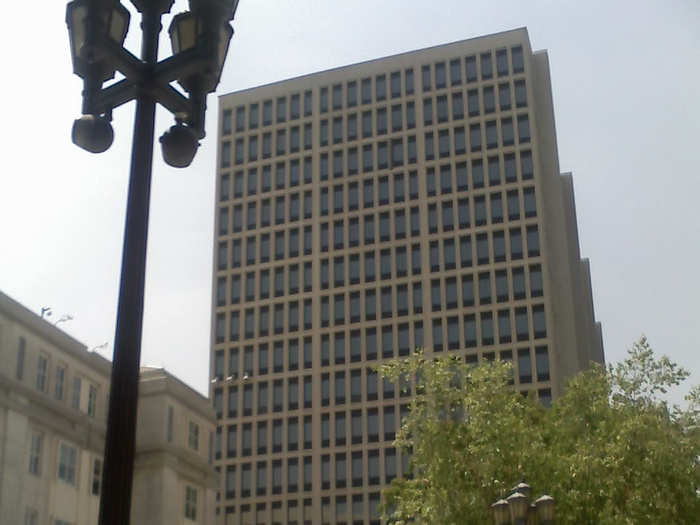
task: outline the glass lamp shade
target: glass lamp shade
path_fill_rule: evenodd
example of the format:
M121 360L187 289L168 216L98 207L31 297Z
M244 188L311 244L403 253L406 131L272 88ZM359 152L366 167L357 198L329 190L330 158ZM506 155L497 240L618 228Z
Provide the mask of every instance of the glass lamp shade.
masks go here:
M509 496L506 500L508 503L512 520L525 520L527 517L529 506L529 498L525 495L519 492L515 492Z
M121 46L123 45L128 29L130 17L129 10L119 3L116 3L114 7L110 10L105 11L108 15L108 19L104 20L107 24L109 38L116 43Z
M224 23L220 31L219 37L217 62L218 66L217 73L217 85L227 56L229 46L234 30L228 23Z
M81 51L86 41L86 21L88 10L88 2L85 0L76 0L67 4L66 21L68 27L71 50L71 54L74 60L81 55Z
M502 498L490 506L493 512L494 521L496 525L503 525L509 523L510 519L510 515L508 502Z
M130 17L129 11L118 2L110 6L87 0L74 0L67 5L66 20L68 28L73 61L76 74L83 76L86 65L99 62L102 58L99 42L101 38L108 38L118 45L123 45L128 29ZM105 79L112 77L114 70L106 66ZM91 20L92 9L98 10L94 19ZM91 28L88 24L94 24Z
M174 17L169 30L173 54L185 52L199 47L203 49L210 49L208 39L216 39L216 45L214 56L206 56L207 61L211 60L212 64L208 71L203 71L194 77L179 80L186 90L192 91L195 85L201 86L206 92L213 91L218 83L228 50L229 44L233 34L233 29L226 21L220 20L214 23L220 24L217 32L208 31L207 23L211 23L212 18L200 10L196 10L179 14ZM197 82L192 81L196 78Z
M187 12L179 14L174 17L170 26L169 31L173 53L176 54L192 49L197 45L199 36L202 32L200 18L194 12Z
M534 502L537 508L538 517L543 523L547 523L551 522L554 518L554 500L551 496L543 495Z

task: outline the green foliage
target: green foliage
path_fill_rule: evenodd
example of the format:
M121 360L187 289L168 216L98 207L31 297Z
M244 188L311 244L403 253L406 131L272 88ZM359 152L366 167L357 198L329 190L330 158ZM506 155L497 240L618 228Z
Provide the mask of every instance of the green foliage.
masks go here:
M634 344L626 360L606 369L597 365L571 379L565 393L548 410L510 388L511 365L497 362L471 367L453 358L428 360L419 352L404 360L398 360L380 368L381 374L394 381L416 376L416 394L396 439L396 446L412 455L411 464L413 471L411 479L397 479L384 492L385 512L393 521L414 519L433 524L491 523L489 506L525 475L535 497L545 492L556 499L557 524L675 524L694 523L700 514L700 498L695 491L700 487L700 387L688 394L688 408L670 407L659 396L688 378L688 373L665 357L657 358L644 337Z

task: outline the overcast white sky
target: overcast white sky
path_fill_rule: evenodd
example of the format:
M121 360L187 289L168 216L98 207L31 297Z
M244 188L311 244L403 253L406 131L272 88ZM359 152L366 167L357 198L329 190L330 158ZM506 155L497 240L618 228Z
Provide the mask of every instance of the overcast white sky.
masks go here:
M658 352L667 354L693 371L693 383L700 383L700 235L698 142L700 138L700 2L696 0L539 1L441 0L425 1L241 0L229 55L218 94L359 61L519 27L528 27L533 49L549 50L561 169L573 172L582 255L590 258L597 320L602 321L607 360L620 360L628 346L644 332ZM13 2L1 38L4 74L0 92L4 105L1 131L3 165L0 171L0 289L36 312L50 305L54 320L67 313L75 319L60 326L89 347L111 343L103 355L110 356L114 330L134 103L114 111L115 143L106 154L92 156L70 143L71 121L80 114L81 81L72 74L63 1L44 1L39 8L35 2ZM208 136L189 170L167 168L156 149L153 181L142 363L166 367L202 392L207 391L215 158L216 96L209 95ZM137 54L139 18L133 17L128 43ZM172 124L169 114L159 110L156 136ZM176 0L173 13L186 9L186 1ZM161 56L171 53L169 43L163 39Z

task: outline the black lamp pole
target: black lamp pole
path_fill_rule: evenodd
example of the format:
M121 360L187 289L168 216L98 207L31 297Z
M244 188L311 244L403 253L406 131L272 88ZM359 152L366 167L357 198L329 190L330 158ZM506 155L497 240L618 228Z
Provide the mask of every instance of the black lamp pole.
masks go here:
M191 163L204 132L204 117L207 93L214 91L219 80L232 32L229 23L237 10L238 0L189 0L190 11L174 17L170 30L174 53L171 57L158 63L158 43L161 30L161 17L171 9L174 0L131 0L142 16L141 60L122 47L128 27L129 13L118 0L74 0L67 5L67 16L74 70L84 81L83 116L73 124L73 142L92 153L104 152L111 145L113 134L110 122L113 108L135 99L136 105L122 260L105 448L103 482L99 514L99 525L129 525L134 463L148 227L156 103L160 102L175 115L176 124L160 138L166 163L176 167L185 167ZM126 78L103 89L103 82L112 78L118 69ZM176 79L188 93L188 98L169 85Z
M147 244L156 103L153 96L144 92L137 94L132 146L132 152L124 234L121 272L111 382L104 462L104 479L100 502L99 525L120 525L129 523L133 480L138 393L144 298ZM145 64L154 64L157 60L157 54L161 13L155 13L150 3L142 13L142 49L141 58Z

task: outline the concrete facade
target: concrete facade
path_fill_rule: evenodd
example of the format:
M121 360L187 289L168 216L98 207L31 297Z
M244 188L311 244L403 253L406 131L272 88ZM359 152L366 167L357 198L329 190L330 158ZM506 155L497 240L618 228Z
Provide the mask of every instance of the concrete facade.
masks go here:
M562 392L567 379L593 362L604 362L601 329L594 316L588 263L579 252L572 177L559 171L547 52L533 52L524 28L351 65L228 94L220 98L215 236L214 243L211 395L218 418L214 458L222 480L218 503L219 524L303 523L377 524L381 488L397 476L408 475L408 460L391 446L396 430L407 408L413 386L381 383L370 367L423 346L428 356L455 353L468 361L502 359L514 362L514 387L548 404Z
M102 481L102 468L111 363L6 295L0 293L0 525L93 525L97 522ZM210 524L214 522L214 502L217 480L210 462L210 442L216 420L208 400L162 369L143 368L141 372L132 511L132 524ZM190 441L191 429L197 427L197 443Z

